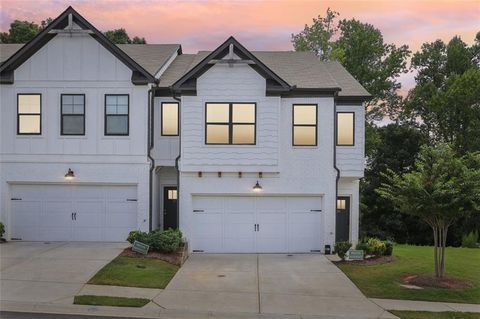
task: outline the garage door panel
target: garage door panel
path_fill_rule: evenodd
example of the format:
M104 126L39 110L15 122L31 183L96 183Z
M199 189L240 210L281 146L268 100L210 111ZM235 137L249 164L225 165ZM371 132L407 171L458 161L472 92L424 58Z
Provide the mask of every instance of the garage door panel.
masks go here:
M44 202L44 213L40 215L40 222L39 226L43 228L44 227L54 228L61 227L71 227L72 217L72 201L58 201L48 201Z
M102 227L105 223L105 218L104 213L105 205L103 201L98 200L96 201L79 201L75 202L75 207L74 211L78 214L76 214L75 227Z
M257 211L272 212L285 212L286 210L286 199L282 197L259 197L257 198L256 199L256 207Z
M226 198L225 201L225 211L226 211L230 213L237 213L235 212L246 213L246 212L253 213L255 210L255 202L249 197L234 197L230 198Z
M247 253L255 251L255 243L254 239L252 235L245 237L236 237L232 238L226 237L224 241L224 246L223 246L221 251L227 252L238 253Z

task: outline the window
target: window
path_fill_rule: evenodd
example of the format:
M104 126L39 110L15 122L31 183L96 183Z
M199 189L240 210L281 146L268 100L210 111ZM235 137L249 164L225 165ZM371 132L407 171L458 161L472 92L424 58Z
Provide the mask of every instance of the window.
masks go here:
M338 112L337 115L337 146L354 146L354 112Z
M123 95L105 95L105 135L121 136L124 135L124 136L129 135L129 97L128 93Z
M256 142L256 103L206 103L206 113L205 144L224 144L247 145L254 145Z
M171 200L177 200L177 190L168 190L168 199Z
M61 94L61 135L85 135L85 94Z
M178 115L179 109L179 103L161 103L161 134L163 136L178 136L179 119Z
M346 200L344 199L337 199L337 209L345 209L346 207Z
M293 146L317 146L317 104L312 105L293 105Z
M17 94L17 135L41 135L41 94Z

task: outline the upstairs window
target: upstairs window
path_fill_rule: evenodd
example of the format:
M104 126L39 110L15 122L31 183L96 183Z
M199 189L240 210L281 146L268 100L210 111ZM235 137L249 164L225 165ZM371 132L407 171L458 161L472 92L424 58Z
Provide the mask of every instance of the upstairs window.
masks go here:
M354 146L354 112L337 112L337 146Z
M205 144L221 144L244 145L256 145L256 103L206 103Z
M41 94L17 94L17 135L41 135Z
M179 136L178 130L179 126L179 103L161 103L161 136Z
M61 94L61 135L85 135L85 95L81 94Z
M129 136L129 94L117 95L110 95L105 95L105 135L110 136Z
M293 135L293 146L317 146L317 104L309 105L301 105L293 105L293 129L292 127Z

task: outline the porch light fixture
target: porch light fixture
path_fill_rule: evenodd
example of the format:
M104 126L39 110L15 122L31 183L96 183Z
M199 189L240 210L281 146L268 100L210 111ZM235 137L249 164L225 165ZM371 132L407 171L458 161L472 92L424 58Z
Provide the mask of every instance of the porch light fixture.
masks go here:
M253 185L253 190L254 192L258 192L262 191L262 185L261 187L259 183L258 180L254 186Z
M65 175L65 179L70 180L71 180L75 178L75 175L73 171L69 168L67 173Z

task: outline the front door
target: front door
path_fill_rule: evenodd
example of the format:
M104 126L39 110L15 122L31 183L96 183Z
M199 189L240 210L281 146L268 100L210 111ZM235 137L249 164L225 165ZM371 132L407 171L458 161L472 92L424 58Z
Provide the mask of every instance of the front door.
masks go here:
M163 211L164 209L163 227L165 230L169 228L176 229L178 228L177 202L178 193L176 187L164 187L164 194L163 198L164 200Z
M337 198L336 217L336 242L343 241L349 241L350 219L350 197L346 197L342 196Z

